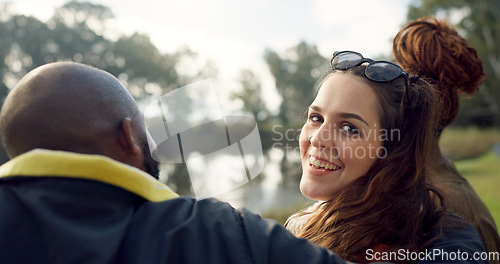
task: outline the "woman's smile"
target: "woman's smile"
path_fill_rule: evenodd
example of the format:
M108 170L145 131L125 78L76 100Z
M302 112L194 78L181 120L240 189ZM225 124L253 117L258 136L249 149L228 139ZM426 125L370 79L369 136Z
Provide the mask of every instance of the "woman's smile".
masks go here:
M341 169L341 167L335 164L319 158L314 156L310 156L309 159L310 166L316 170L323 171L336 171Z

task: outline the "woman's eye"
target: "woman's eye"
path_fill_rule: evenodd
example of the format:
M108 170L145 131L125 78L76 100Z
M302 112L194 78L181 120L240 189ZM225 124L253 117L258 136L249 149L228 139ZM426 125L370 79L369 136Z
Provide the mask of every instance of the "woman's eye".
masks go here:
M343 131L344 131L348 133L349 134L359 134L359 129L353 125L351 124L343 124L343 126L342 124L340 128L342 132Z
M317 114L313 114L309 115L309 120L313 122L322 122L323 120L321 116Z

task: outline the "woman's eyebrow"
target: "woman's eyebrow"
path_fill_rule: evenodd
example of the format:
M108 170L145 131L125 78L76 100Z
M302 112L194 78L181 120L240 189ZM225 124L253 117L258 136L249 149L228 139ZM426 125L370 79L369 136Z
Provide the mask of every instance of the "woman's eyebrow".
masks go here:
M343 112L339 114L340 117L345 118L353 118L359 120L369 126L369 124L360 116L354 113ZM314 105L312 105L308 107L308 108L318 112L321 112L321 107Z
M307 108L320 112L321 112L321 108L319 106L311 105Z
M340 113L339 116L345 118L353 118L361 121L367 125L369 126L369 124L360 116L356 114L352 113L342 112L344 113Z

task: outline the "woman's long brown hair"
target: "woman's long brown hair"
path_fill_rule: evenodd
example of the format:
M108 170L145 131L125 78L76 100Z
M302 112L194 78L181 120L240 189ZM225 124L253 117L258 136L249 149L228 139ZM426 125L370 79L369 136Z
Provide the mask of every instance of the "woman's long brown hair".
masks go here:
M410 102L406 101L405 96L402 92L404 86L404 78L399 78L389 83L375 83L363 78L372 86L379 99L378 115L384 131L400 131L398 138L385 137L384 146L387 151L387 156L376 161L367 174L354 182L332 200L325 202L313 212L304 212L298 215L311 214L311 216L298 235L330 249L349 261L366 262L366 250L375 248L382 245L388 250L407 249L418 252L430 239L430 230L440 222L443 208L438 208L439 193L426 183L426 177L430 173L425 166L428 153L435 140L434 133L435 99L434 90L424 81L413 77L409 88L406 92L410 92ZM364 76L364 65L350 69L349 74Z
M393 40L393 54L396 61L401 67L407 71L415 72L421 76L429 79L439 93L441 100L439 126L438 134L456 118L459 108L459 101L458 94L474 94L485 79L485 75L481 61L475 49L469 45L467 41L459 35L455 29L443 20L438 20L433 17L424 17L410 22L400 30Z

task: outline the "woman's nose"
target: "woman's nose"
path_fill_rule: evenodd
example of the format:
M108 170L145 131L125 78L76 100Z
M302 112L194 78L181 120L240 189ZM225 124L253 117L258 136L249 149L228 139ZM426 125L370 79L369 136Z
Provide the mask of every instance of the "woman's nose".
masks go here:
M330 124L328 124L324 123L313 135L309 137L309 141L311 145L317 148L333 148L334 146L334 140L333 140L335 136L334 131Z

